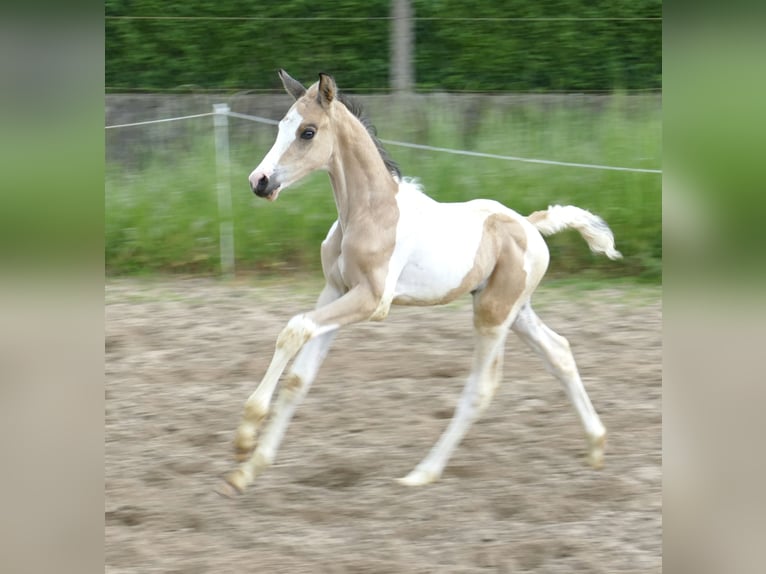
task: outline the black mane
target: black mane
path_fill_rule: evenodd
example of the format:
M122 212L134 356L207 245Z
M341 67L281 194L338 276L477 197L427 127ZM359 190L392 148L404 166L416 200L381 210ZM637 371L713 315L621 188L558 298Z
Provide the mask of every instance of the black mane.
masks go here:
M340 92L337 98L353 115L359 119L371 137L388 171L400 179L402 177L400 169L397 163L390 157L388 153L383 147L377 136L377 131L375 127L364 114L362 106L360 102Z

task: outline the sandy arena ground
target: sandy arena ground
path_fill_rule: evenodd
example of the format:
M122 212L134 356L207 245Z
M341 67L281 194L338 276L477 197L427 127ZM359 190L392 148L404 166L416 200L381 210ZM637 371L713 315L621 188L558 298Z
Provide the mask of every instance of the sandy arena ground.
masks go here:
M311 308L320 285L314 281L274 283L252 279L229 283L199 279L137 280L108 280L106 290L106 511L105 545L107 573L393 573L658 573L662 570L661 369L661 288L603 284L603 289L587 290L558 285L543 286L535 300L536 311L552 328L569 339L590 396L609 432L604 469L596 471L584 464L585 442L579 422L560 385L512 333L508 339L503 380L490 408L458 448L439 483L410 489L392 480L408 473L426 454L448 422L471 364L472 342L470 297L441 308L396 308L385 322L353 326L342 331L287 433L276 462L245 494L231 501L213 493L222 473L234 469L232 439L244 403L268 365L278 332L292 315Z

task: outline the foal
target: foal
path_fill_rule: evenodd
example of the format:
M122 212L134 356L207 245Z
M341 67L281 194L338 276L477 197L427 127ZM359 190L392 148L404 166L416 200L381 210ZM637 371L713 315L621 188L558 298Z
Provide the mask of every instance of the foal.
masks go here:
M612 232L601 218L574 206L554 206L525 217L495 201L479 199L463 203L441 204L421 192L418 184L402 178L398 169L381 148L373 130L338 92L334 79L324 74L308 89L280 69L279 74L285 89L296 101L281 121L275 144L248 178L254 194L274 202L282 191L315 170L328 170L339 215L321 246L321 260L326 283L314 310L294 316L278 336L275 353L262 381L245 403L243 417L235 436L235 450L242 464L227 476L219 491L227 496L242 492L273 460L295 408L308 391L338 329L357 322L384 320L392 305L434 305L447 303L468 292L473 295L475 346L472 368L451 422L427 456L400 482L406 485L424 485L438 479L457 445L490 401L500 380L505 338L510 328L541 357L547 369L562 383L583 424L587 438L589 462L596 468L602 464L605 430L581 382L568 342L541 322L530 306L530 298L547 269L550 255L542 236L570 228L578 229L592 250L614 259L622 256L615 250ZM272 397L283 371L295 356L274 406L270 408ZM271 417L262 434L258 434L269 413Z

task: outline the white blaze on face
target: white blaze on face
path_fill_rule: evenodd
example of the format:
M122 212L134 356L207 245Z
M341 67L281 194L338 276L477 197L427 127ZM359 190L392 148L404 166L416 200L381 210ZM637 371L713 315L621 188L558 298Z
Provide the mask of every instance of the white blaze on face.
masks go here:
M295 140L297 130L303 120L301 115L294 106L288 112L285 116L279 123L278 135L274 144L270 150L261 162L250 175L249 180L254 186L264 176L271 178L283 155Z

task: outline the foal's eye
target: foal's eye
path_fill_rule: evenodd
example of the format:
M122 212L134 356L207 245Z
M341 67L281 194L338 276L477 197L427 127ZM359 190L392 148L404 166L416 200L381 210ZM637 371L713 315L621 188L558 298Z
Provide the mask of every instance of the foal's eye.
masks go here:
M301 133L300 137L305 140L309 140L313 138L316 132L317 131L313 128L307 128Z

